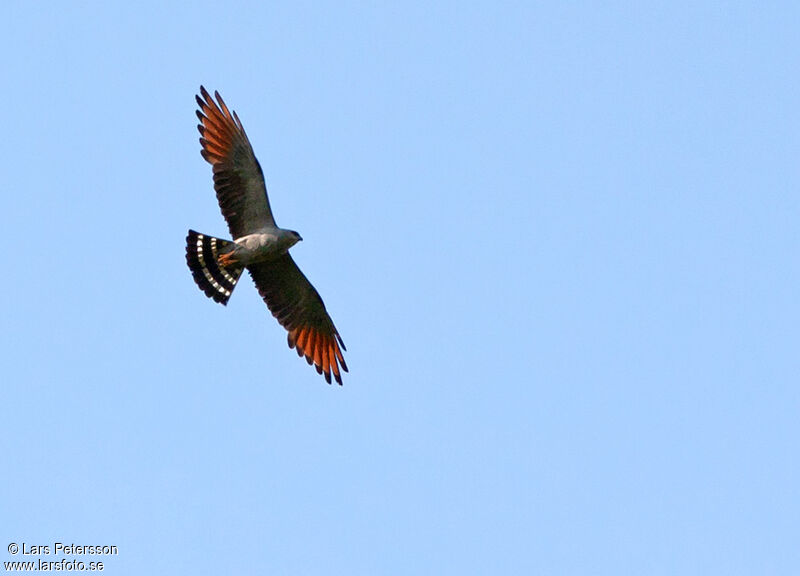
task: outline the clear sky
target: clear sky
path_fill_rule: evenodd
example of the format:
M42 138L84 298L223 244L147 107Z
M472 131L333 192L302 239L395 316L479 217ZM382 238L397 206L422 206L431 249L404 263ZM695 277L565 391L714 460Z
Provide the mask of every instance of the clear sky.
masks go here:
M800 570L800 354L800 237L800 8L796 2L177 3L151 2L11 2L0 20L4 245L0 342L2 413L0 428L0 561L64 557L9 555L7 545L118 545L119 555L104 558L108 574L465 575L477 574L676 575L798 574ZM278 224L303 234L293 256L321 294L348 347L344 387L329 386L293 352L246 275L225 309L199 292L183 260L186 229L228 236L197 139L194 96L201 85L220 92L242 119L262 166Z

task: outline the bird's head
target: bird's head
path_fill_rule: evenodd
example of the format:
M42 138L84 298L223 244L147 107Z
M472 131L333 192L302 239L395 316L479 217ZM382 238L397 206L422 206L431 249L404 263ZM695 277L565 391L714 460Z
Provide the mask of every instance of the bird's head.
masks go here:
M288 245L290 247L303 240L298 232L291 230L284 230L284 238Z

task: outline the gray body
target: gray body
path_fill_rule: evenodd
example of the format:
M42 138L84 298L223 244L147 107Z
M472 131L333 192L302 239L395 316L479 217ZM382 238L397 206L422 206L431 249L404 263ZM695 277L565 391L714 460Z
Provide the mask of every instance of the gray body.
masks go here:
M290 248L302 239L297 232L279 228L273 228L243 236L234 240L235 246L233 250L234 258L243 266L248 266L252 264L274 260L286 254Z

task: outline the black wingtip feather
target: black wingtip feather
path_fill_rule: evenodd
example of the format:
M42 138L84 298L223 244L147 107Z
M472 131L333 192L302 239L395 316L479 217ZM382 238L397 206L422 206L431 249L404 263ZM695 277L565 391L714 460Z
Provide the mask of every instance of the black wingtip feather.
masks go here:
M217 102L218 107L225 112L229 112L228 111L227 107L223 99L217 90L215 90L214 94Z

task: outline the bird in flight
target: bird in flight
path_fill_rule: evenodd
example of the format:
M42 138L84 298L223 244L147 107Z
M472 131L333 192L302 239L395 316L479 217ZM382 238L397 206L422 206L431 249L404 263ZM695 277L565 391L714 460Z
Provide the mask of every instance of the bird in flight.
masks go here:
M237 114L229 110L217 91L214 100L202 85L197 96L201 155L212 166L214 186L219 205L233 239L229 241L188 230L186 260L196 283L205 294L216 302L226 305L244 269L248 271L271 313L288 332L288 344L331 383L331 378L342 384L341 370L348 371L342 352L346 348L318 293L298 267L289 253L289 249L303 238L296 232L277 226L270 207L263 172Z

